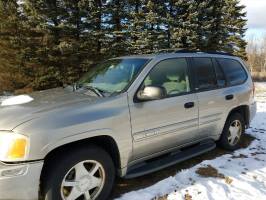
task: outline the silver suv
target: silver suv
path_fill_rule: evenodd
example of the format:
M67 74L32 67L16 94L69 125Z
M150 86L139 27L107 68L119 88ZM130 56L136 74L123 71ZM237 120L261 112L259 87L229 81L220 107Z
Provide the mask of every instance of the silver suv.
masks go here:
M33 93L27 96L12 97L2 102L0 110L0 199L27 200L35 199L56 200L73 200L94 199L101 200L108 199L116 176L127 178L132 178L156 171L213 149L218 144L226 149L233 150L237 148L242 135L256 113L256 104L254 100L254 87L250 74L242 60L232 55L221 53L180 51L173 53L152 55L121 57L106 61L91 69L73 86L42 91Z

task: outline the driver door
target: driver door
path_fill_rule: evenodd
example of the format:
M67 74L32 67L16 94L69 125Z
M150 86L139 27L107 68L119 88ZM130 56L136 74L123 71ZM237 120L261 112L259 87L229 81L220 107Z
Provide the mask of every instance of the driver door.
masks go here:
M132 131L133 139L134 159L137 159L152 155L152 154L159 153L189 142L195 138L196 138L198 131L198 103L197 96L191 93L189 76L188 73L188 64L186 58L176 58L164 60L155 65L145 78L139 90L142 90L148 86L163 87L166 91L166 97L162 99L142 102L140 101L134 102L129 106L131 115Z

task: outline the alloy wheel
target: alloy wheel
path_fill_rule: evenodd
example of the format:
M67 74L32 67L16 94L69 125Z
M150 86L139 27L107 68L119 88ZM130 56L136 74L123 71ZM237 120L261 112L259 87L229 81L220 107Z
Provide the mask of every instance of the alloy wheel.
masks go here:
M62 182L61 187L61 196L63 200L94 200L98 197L102 190L105 182L105 172L103 166L98 162L94 160L86 160L88 161L84 161L80 162L70 169L65 176Z
M233 146L237 144L239 141L241 137L242 131L242 125L240 121L238 120L234 120L230 125L229 129L228 140L229 144Z

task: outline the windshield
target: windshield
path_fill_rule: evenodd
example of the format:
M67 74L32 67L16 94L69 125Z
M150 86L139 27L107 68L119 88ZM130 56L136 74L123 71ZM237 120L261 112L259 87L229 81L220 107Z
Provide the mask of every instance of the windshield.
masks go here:
M78 88L85 88L87 87L94 88L104 93L108 93L112 94L114 93L118 93L124 90L131 82L140 71L146 63L147 63L148 59L141 59L138 58L134 59L115 59L109 60L94 67L81 78L78 83Z

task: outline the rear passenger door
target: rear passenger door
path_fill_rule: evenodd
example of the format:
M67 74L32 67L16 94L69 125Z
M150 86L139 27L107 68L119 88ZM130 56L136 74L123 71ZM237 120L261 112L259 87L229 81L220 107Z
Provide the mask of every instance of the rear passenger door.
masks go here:
M192 67L194 86L198 98L199 106L199 132L198 137L202 139L220 134L222 130L223 124L224 113L231 107L234 102L234 99L227 100L225 96L229 95L224 89L226 86L226 79L224 74L222 70L214 58L198 57L193 58L191 63Z

